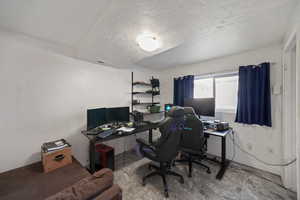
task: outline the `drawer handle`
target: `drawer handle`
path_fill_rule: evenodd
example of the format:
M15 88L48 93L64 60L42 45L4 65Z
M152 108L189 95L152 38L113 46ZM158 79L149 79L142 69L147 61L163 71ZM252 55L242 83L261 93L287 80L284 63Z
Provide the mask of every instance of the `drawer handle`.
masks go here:
M56 161L61 161L66 157L62 154L55 156L54 159Z

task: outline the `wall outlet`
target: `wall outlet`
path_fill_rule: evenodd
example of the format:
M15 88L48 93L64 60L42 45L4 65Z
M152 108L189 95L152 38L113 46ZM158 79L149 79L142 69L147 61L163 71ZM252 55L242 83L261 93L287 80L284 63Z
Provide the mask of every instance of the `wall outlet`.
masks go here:
M268 152L272 154L274 153L274 152L273 148L268 147Z
M252 144L248 143L247 145L247 149L250 151L251 151L253 147L252 148Z
M275 84L274 86L273 84L272 90L272 94L275 95L280 95L282 92L282 88L280 84Z

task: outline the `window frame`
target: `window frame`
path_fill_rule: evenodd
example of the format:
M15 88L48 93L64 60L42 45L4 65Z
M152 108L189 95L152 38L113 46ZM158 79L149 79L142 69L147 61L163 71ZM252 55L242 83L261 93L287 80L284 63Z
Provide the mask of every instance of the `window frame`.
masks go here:
M194 82L195 81L202 79L206 79L211 78L213 79L213 98L217 99L216 98L216 79L219 78L232 77L237 76L239 75L238 71L232 71L234 72L219 73L215 73L199 75L195 76ZM236 113L236 109L231 109L215 108L215 112L224 113L230 113L234 114Z

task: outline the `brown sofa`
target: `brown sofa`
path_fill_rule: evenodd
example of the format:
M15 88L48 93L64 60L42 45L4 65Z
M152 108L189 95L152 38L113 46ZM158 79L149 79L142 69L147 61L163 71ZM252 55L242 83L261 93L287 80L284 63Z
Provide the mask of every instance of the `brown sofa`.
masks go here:
M89 199L98 200L122 200L122 192L119 186L113 183L113 172L109 169L103 169L90 176L83 179L69 187L56 194L52 196L47 198L46 200L91 200Z

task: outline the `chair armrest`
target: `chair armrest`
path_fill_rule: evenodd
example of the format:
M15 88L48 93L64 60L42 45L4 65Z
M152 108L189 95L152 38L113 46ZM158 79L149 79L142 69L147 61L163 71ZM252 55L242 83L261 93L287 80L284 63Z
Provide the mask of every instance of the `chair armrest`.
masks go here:
M83 179L68 187L52 196L47 198L46 200L61 200L72 199L76 200L87 199L91 199L95 196L97 196L101 194L113 186L113 175L111 170L107 169L102 169L94 174Z
M136 142L142 146L142 147L146 147L151 149L151 150L155 151L155 147L152 145L148 143L148 142L141 138L137 138L136 141Z
M148 146L149 144L149 143L145 141L145 140L141 138L138 138L136 139L137 143L138 143L142 145Z

